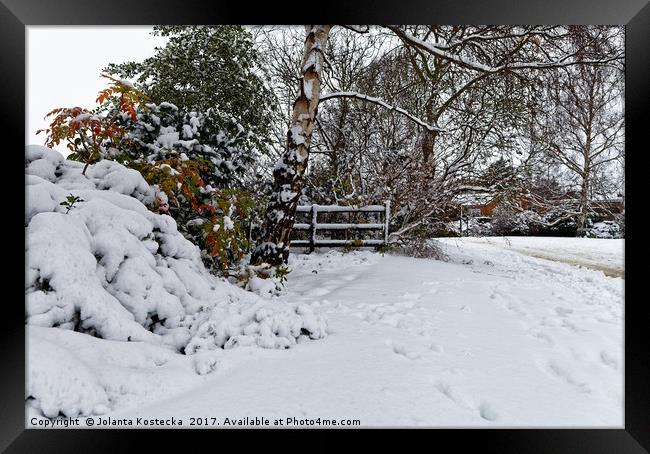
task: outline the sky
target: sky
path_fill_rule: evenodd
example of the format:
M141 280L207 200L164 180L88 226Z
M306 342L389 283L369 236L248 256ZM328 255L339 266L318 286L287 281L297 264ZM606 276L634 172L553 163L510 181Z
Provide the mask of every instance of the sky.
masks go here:
M43 145L45 138L42 132L38 137L34 131L46 128L49 122L43 118L48 112L57 107L94 107L97 93L108 85L106 80L100 77L101 70L110 63L119 63L127 61L140 61L154 54L154 48L165 43L165 38L150 36L151 26L134 26L126 27L104 26L92 27L30 26L26 28L27 65L26 96L27 115L26 143ZM64 146L60 145L57 149L68 154Z

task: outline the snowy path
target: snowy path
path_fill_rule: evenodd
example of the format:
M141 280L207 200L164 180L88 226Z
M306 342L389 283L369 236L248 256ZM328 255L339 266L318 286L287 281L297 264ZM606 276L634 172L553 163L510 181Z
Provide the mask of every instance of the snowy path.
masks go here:
M362 426L581 426L622 427L623 357L623 279L606 277L601 272L543 260L478 242L449 240L444 243L451 260L446 262L367 253L295 255L289 280L290 291L278 300L304 301L326 313L332 334L323 340L304 343L284 352L245 347L224 352L221 368L188 391L141 408L114 412L110 417L174 417L189 421L189 417L241 418L245 417L359 419Z

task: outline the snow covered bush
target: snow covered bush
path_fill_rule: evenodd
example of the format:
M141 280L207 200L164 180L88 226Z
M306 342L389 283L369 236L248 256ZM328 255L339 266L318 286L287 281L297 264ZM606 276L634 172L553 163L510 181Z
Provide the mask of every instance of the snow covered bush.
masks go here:
M541 219L537 213L529 210L516 212L505 207L498 206L494 209L491 223L492 233L496 235L535 235L539 230L539 222Z
M148 205L151 210L170 215L175 219L182 234L200 247L202 260L209 269L217 274L226 275L241 261L249 246L249 225L255 203L248 191L261 181L251 170L259 153L256 146L259 142L253 133L244 129L234 118L210 108L205 112L187 111L165 101L159 105L146 102L147 97L128 82L107 77L111 80L110 86L99 93L97 107L91 111L79 108L69 109L56 109L50 114L56 116L46 131L49 146L65 141L72 152L71 159L85 162L84 175L88 166L104 158L112 159L140 172L147 182L159 189L160 196Z
M148 342L168 346L178 351L192 353L204 348L209 349L254 344L266 347L285 347L295 344L301 336L317 339L326 335L326 321L306 306L276 305L210 274L203 265L199 249L180 233L172 217L150 211L145 207L161 197L158 189L150 186L138 172L115 162L103 160L90 167L85 176L81 174L83 163L65 160L58 152L44 147L29 146L25 158L27 203L25 212L27 273L26 280L26 322L31 325L74 330L104 339ZM81 198L69 212L61 202L71 195Z
M116 159L139 171L148 183L155 185L165 193L169 204L153 207L161 212L171 215L177 222L179 230L189 239L199 246L206 267L217 274L228 275L241 261L249 246L249 230L255 207L259 208L256 197L259 180L251 169L259 156L254 135L242 127L235 119L221 114L213 108L203 112L186 111L168 103L150 104L138 111L135 121L131 116L122 116L121 126L127 133L127 139Z
M491 220L484 218L470 218L464 223L463 235L468 236L489 236L493 234L494 230ZM458 227L457 223L452 223Z
M172 158L189 159L203 164L202 176L206 184L212 187L241 187L254 181L255 177L250 171L260 156L259 140L253 132L244 128L236 119L213 108L202 111L191 111L166 102L160 104L148 103L140 108L135 116L121 115L120 125L126 132L128 146L119 148L121 153L118 159L136 163L153 163Z
M624 238L625 234L625 211L621 212L623 213L617 214L615 215L614 220L614 221L618 226L621 238Z
M576 217L572 213L574 210L567 204L560 204L555 206L541 215L541 222L540 233L544 235L559 236L576 236L578 228Z
M616 222L612 221L603 221L601 222L597 222L585 230L585 237L590 238L600 238L613 239L622 238L623 234L620 230L619 226Z
M285 289L286 277L290 269L286 266L271 266L264 263L259 265L241 265L237 271L236 278L239 285L247 290L262 296L274 295L278 295Z

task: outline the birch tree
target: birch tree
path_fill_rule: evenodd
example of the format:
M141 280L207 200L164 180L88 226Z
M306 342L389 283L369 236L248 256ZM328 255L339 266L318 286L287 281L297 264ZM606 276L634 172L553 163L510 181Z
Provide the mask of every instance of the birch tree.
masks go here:
M304 176L308 163L310 143L320 96L321 77L324 64L324 52L331 26L327 25L305 25L306 35L301 71L301 76L298 96L294 103L291 123L287 135L287 147L276 165L273 173L274 179L272 194L267 206L263 237L263 241L253 252L251 259L252 264L266 263L272 266L276 266L286 263L289 253L290 237L295 217L296 207L302 190Z

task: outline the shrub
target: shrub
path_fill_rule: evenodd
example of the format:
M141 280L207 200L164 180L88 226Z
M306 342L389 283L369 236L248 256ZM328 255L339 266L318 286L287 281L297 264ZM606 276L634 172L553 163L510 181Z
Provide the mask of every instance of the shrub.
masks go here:
M223 115L211 108L206 112L188 112L168 103L155 104L145 103L146 99L131 83L110 78L111 84L97 96L98 107L91 111L80 108L53 110L55 117L47 131L47 145L51 146L66 140L72 153L68 158L85 162L84 174L89 165L103 158L121 161L124 165L139 171L147 182L157 188L158 198L148 206L151 210L171 215L177 222L179 231L200 248L203 261L207 268L219 274L228 275L240 262L249 248L248 227L256 205L249 189L262 179L250 171L256 156L253 133L248 132L233 118Z
M607 239L618 238L622 238L623 234L620 229L619 225L614 221L603 221L601 222L597 222L585 230L585 237L590 238L600 238Z
M92 110L79 107L67 108L55 108L47 114L46 118L51 117L52 121L47 129L37 131L37 135L43 131L46 135L46 146L52 148L64 142L71 153L67 159L80 161L86 164L82 172L84 176L88 166L106 157L113 153L124 144L126 132L118 123L118 119L126 117L136 119L136 107L145 101L146 97L127 82L114 79L103 75L111 81L108 87L100 92L96 100L99 106Z
M403 239L392 249L391 253L398 255L417 258L428 258L443 261L448 261L449 258L442 248L439 242L434 240L419 238L413 238Z
M533 235L539 232L539 222L541 219L537 213L530 211L524 211L516 212L508 208L499 206L494 209L491 224L493 233L497 235Z

